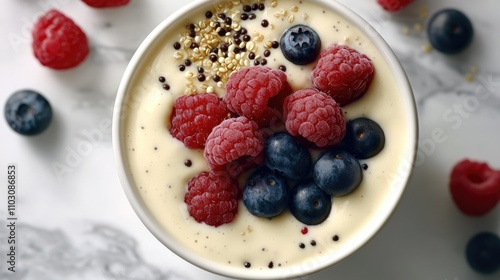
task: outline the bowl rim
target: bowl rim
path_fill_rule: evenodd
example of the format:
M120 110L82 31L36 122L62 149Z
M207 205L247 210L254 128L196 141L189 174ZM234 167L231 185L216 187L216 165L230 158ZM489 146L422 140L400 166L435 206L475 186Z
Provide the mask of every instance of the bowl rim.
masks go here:
M369 38L385 60L393 74L403 96L402 100L406 109L408 120L406 131L410 142L406 145L404 159L408 160L405 168L400 168L403 174L398 174L400 180L398 189L388 199L389 206L383 207L384 211L378 213L377 223L371 223L365 228L360 236L361 240L346 247L340 255L328 261L319 261L313 258L314 265L307 261L300 265L291 267L286 270L252 270L231 267L209 261L195 254L164 234L164 229L157 223L140 196L127 166L125 141L123 136L124 114L127 108L123 105L133 83L133 79L141 65L148 56L148 52L155 48L170 25L183 18L185 14L204 7L213 5L215 1L211 0L196 0L175 11L152 30L139 46L126 68L119 85L115 101L112 124L112 141L116 167L120 183L129 203L140 220L159 242L175 254L190 263L205 270L222 276L243 279L280 279L304 276L327 268L343 260L357 251L371 240L383 228L398 205L413 171L413 167L417 155L418 141L418 118L414 96L407 76L400 62L388 44L376 30L364 19L353 11L337 1L319 0L305 0L335 11L358 28Z

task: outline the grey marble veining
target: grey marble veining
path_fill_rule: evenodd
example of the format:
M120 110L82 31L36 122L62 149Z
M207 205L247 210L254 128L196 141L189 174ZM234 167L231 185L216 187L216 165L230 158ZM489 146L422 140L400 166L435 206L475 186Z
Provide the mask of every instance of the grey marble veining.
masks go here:
M24 88L33 88L44 92L55 104L55 117L48 133L32 138L21 137L10 130L4 121L0 121L0 172L4 172L8 164L15 163L19 171L17 237L19 242L17 271L14 275L6 270L6 256L8 232L6 228L6 190L0 182L0 279L14 280L161 279L224 279L189 264L162 246L142 225L126 200L115 172L110 126L116 91L126 65L141 42L153 28L169 15L191 1L133 0L129 6L120 9L102 10L91 9L79 1L63 0L5 0L0 5L5 13L0 19L0 53L2 64L0 68L1 98L2 105L12 91ZM407 190L397 210L387 224L375 238L355 254L336 266L302 279L402 279L451 280L498 279L499 275L481 276L471 271L465 262L463 249L468 238L477 231L488 230L500 233L500 207L483 218L466 218L455 209L447 189L449 171L453 164L464 157L486 161L500 169L498 149L500 109L500 71L498 67L500 38L494 35L500 26L497 0L472 1L460 0L417 0L401 13L391 15L381 10L374 0L338 0L365 18L386 40L400 60L413 87L419 116L420 138L419 159ZM36 18L49 8L57 8L69 15L85 29L91 45L91 55L82 65L71 71L51 71L39 65L31 53L29 31ZM429 15L444 7L455 7L463 10L471 17L476 33L473 45L461 55L445 56L434 51L426 52L422 49L427 42L425 32L418 30L418 26L425 27L426 19L419 16L423 6ZM437 142L432 136L436 130L442 131L443 141ZM474 79L466 79L473 71Z

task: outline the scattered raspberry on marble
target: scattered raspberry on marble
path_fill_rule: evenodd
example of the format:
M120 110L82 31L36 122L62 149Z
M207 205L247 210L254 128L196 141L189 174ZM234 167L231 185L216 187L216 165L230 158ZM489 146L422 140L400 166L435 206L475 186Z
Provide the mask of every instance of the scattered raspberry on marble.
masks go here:
M72 68L78 65L85 60L89 52L89 46L86 35L78 25L72 20L57 10L52 9L42 16L35 24L32 31L33 41L32 46L35 57L39 60L42 65L59 70Z
M449 186L452 198L459 209L465 214L471 216L480 216L484 215L493 209L500 199L500 171L492 169L487 163L464 159L455 164L451 173Z
M257 124L253 121L245 117L238 117L225 120L214 128L208 136L204 151L204 156L212 170L217 170L224 169L227 165L234 161L244 161L253 162L252 158L261 156L264 146L264 137Z
M231 222L237 214L239 190L237 182L231 178L226 173L220 172L215 173L211 172L202 172L188 182L188 188L183 201L187 204L188 212L196 221L204 223L208 225L217 227L223 224Z
M217 95L205 93L207 94L197 94L182 96L176 99L171 117L171 123L170 132L172 136L181 141L190 149L203 149L208 136L214 127L221 123L224 119L228 117L229 112L225 104L221 101Z
M231 111L237 114L248 118L255 121L260 125L267 125L271 119L275 114L274 109L281 111L281 104L272 98L283 100L282 96L287 95L291 90L288 84L286 75L283 71L263 66L256 66L252 67L247 67L232 73L226 85L226 92L224 100Z
M340 143L345 134L346 127L346 123L343 112L338 103L328 95L313 88L309 88L296 91L285 99L284 104L284 114L286 130L293 136L301 136L310 142L321 148L335 145Z
M377 0L378 4L385 10L392 13L397 12L401 10L412 2L414 1L412 0Z
M315 87L320 90L328 94L338 103L342 106L346 105L358 99L365 94L370 84L374 77L375 72L373 64L369 57L347 46L333 44L320 53L320 57L316 66L312 72L312 80Z
M96 8L110 8L122 6L129 4L130 0L82 0L83 2L89 6Z

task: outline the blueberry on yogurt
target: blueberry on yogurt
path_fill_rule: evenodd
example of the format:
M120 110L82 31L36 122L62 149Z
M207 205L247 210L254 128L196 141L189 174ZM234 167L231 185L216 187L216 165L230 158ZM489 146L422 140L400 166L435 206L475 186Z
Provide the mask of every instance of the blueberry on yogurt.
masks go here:
M328 218L331 210L332 198L326 193L312 180L309 179L296 185L292 191L289 206L291 212L296 219L307 225L316 225L321 223Z
M267 139L264 150L266 166L282 175L286 178L292 180L299 180L303 178L308 174L312 164L310 155L308 150L303 146L291 135L285 132L276 132Z
M313 179L320 188L328 194L334 196L344 196L353 192L360 184L362 180L362 168L358 160L352 155L344 150L336 149L332 149L322 154L316 162L313 168Z
M243 192L243 201L245 206L253 216L271 218L280 214L287 208L289 187L287 181L282 177L275 173L270 169L265 166L262 166L255 171L250 177L244 187Z
M287 60L297 65L305 65L311 63L316 60L320 52L321 45L321 41L318 34L309 26L298 24L287 29L282 35L280 41L280 46L283 54Z

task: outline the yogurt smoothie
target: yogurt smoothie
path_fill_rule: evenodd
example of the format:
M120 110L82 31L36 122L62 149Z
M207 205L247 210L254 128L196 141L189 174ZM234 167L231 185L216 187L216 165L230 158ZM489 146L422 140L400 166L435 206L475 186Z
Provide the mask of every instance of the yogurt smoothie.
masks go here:
M400 191L397 174L401 172L401 162L408 162L403 157L406 142L410 140L405 132L408 121L396 79L377 47L368 39L363 30L334 12L306 1L291 0L253 1L211 1L213 5L175 24L147 56L134 77L133 84L125 102L127 110L124 114L124 140L127 151L125 156L132 179L147 209L167 233L186 250L221 265L252 270L289 269L300 263L320 261L345 252L351 240L364 237L364 229L373 225L374 216L379 215L392 193ZM168 129L173 104L176 98L185 94L209 92L224 96L224 84L232 71L256 64L284 70L293 89L311 87L310 73L316 63L300 66L287 61L276 44L284 30L297 23L311 26L320 36L323 49L332 44L346 45L367 55L373 62L376 74L367 93L359 100L343 107L346 119L364 116L379 122L385 133L386 141L384 149L374 157L360 162L364 167L363 181L355 192L344 197L334 198L329 218L318 226L307 226L296 220L288 211L272 219L259 218L251 215L240 200L237 217L230 223L215 227L196 222L189 214L183 201L188 180L209 169L201 150L190 150L171 136ZM215 47L218 57L209 57Z

